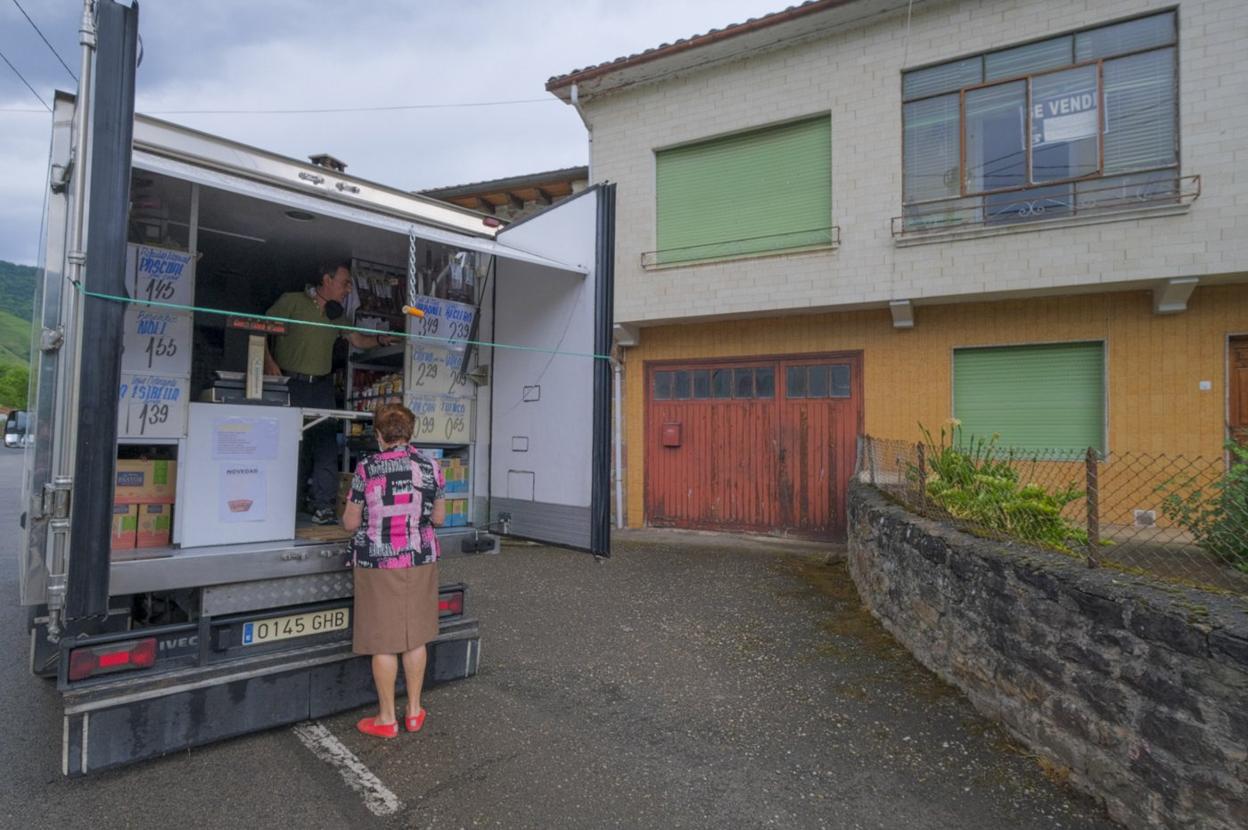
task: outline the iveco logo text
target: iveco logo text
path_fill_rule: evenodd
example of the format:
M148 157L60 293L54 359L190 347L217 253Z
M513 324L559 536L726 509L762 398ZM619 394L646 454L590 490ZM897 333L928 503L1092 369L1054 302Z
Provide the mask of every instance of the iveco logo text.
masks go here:
M158 651L162 654L167 654L176 651L180 651L188 649L193 649L198 647L198 635L188 635L163 639L158 642Z

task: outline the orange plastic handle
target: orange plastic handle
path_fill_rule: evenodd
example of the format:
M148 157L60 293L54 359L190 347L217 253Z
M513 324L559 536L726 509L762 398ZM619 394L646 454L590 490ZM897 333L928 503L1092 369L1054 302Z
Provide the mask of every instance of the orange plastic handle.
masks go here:
M415 317L425 317L425 312L420 308L408 305L404 305L402 311L407 315Z

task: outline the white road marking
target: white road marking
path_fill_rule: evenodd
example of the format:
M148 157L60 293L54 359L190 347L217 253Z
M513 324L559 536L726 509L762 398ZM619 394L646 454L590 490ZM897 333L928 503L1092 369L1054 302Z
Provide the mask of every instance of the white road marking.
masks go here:
M321 760L335 767L345 782L362 796L365 805L374 815L381 816L392 815L403 808L402 802L364 764L323 725L315 721L307 721L295 725L292 730L305 746Z

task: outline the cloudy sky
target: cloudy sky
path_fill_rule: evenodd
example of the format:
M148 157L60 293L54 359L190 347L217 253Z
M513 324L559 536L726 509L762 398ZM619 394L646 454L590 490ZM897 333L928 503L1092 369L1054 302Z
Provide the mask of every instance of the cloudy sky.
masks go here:
M574 111L543 91L548 77L783 8L789 0L549 0L454 2L444 0L144 0L139 20L145 55L138 75L137 110L297 158L328 151L349 163L351 173L409 190L443 186L583 164L588 157L584 128ZM8 66L0 64L0 258L29 264L36 262L50 123L48 113ZM0 0L0 51L50 104L53 89L74 90L75 82L11 0ZM76 74L81 0L17 0ZM537 103L342 115L306 114L191 115L171 113L175 110L330 108L501 101L547 99Z

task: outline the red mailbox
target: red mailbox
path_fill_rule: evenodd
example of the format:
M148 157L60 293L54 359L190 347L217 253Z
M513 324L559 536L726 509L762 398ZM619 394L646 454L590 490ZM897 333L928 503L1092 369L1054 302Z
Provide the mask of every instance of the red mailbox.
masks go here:
M682 442L681 436L682 426L681 422L671 422L662 424L661 438L663 447L680 447Z

